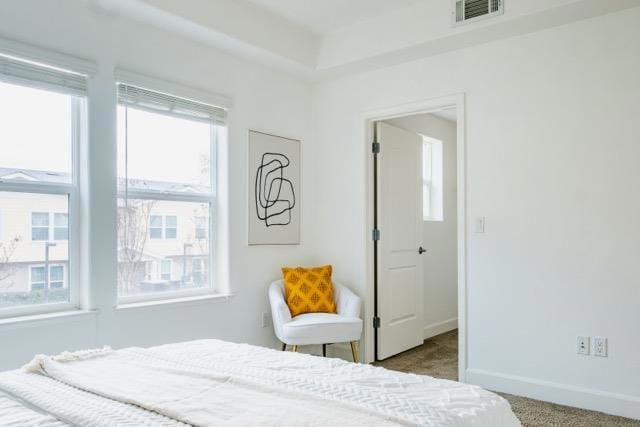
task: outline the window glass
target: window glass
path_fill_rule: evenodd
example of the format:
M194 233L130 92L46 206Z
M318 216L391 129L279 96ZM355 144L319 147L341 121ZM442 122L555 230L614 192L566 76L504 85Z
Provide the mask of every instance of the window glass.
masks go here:
M162 234L163 220L162 216L153 215L150 217L149 234L152 239L160 239L164 236Z
M32 241L45 241L49 240L49 213L35 212L31 214L32 224Z
M127 153L126 158L120 155L119 166L119 176L128 178L129 189L135 189L195 193L211 193L211 138L212 126L206 123L120 106L118 110L119 136L118 140L120 153ZM153 152L153 161L149 161L149 154Z
M426 221L443 221L443 216L444 193L443 184L443 148L442 141L427 137L423 137L423 148L422 152L423 156L423 218Z
M50 272L49 285L51 289L59 289L64 287L64 266L50 266Z
M177 235L177 217L175 216L166 216L165 219L165 238L168 239L175 239Z
M61 241L68 240L68 214L64 213L54 213L54 240Z
M192 273L192 280L194 284L198 285L204 283L208 280L207 273L207 268L208 262L206 259L198 258L193 260Z
M204 268L208 270L209 238L197 239L193 228L181 226L181 224L193 224L198 216L208 220L209 205L202 203L132 199L128 199L126 206L124 198L119 200L120 205L118 219L119 275L119 294L124 295L137 295L159 292L183 290L211 286L203 281L195 283L190 278L192 258L206 258ZM174 231L174 238L158 239L153 238L154 230L162 230L162 228L151 228L151 224L160 225L162 220L167 221L171 216L154 215L153 212L176 212L175 219L169 219L167 223L176 226L167 230L176 230L180 227L185 228L179 232ZM171 279L167 275L167 269L170 262L167 258L175 259L173 278L181 278L170 286L158 282ZM154 276L152 265L159 258L163 259L158 276Z
M0 114L2 125L0 129L0 141L2 145L2 154L0 158L0 179L34 182L71 182L72 134L72 96L44 90L0 82Z
M197 217L193 220L195 221L195 239L205 239L208 237L207 230L207 218L205 217Z
M209 292L214 288L209 274L210 244L208 229L215 193L212 182L215 175L215 151L214 138L216 126L205 122L145 111L130 107L119 106L118 111L118 183L119 187L118 216L118 296L131 299L164 298L173 293L184 292L192 293ZM194 259L202 259L199 265L194 264ZM149 161L149 154L153 152L153 161ZM186 193L190 201L184 201Z
M31 267L31 290L39 290L44 289L45 285L45 267Z
M161 266L161 279L164 280L171 280L171 270L172 264L170 260L163 260Z
M50 303L57 303L69 301L69 286L62 286L54 291L55 286L50 286L51 292L45 292L45 264L63 266L51 271L59 278L60 269L69 264L68 240L53 241L54 233L51 229L55 221L49 212L58 212L67 216L69 200L67 195L9 192L0 192L0 206L3 212L3 232L0 242L0 309ZM55 279L57 287L60 280ZM50 278L50 285L55 281Z
M69 212L75 209L80 198L70 196L78 193L75 165L73 158L74 150L81 147L86 127L86 98L82 95L86 79L81 75L39 65L34 62L5 57L6 67L0 67L0 210L2 214L0 241L0 318L72 309L77 305L77 293L72 291L73 280L69 275L70 255L78 252L69 248L78 242L69 239Z

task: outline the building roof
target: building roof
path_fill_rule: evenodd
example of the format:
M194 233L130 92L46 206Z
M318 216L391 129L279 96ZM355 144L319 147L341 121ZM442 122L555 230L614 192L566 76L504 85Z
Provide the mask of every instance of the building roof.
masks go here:
M0 180L43 182L54 183L71 183L71 174L62 172L52 172L28 169L4 168L0 168ZM138 190L151 190L163 192L192 193L206 193L210 191L208 187L202 185L178 183L163 181L133 179L129 179L129 189ZM124 179L118 178L118 187L124 186Z

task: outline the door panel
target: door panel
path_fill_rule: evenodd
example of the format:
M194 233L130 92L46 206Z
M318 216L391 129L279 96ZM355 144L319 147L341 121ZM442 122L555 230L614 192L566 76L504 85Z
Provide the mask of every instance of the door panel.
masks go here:
M381 150L379 157L380 172L378 176L379 214L378 225L381 231L381 237L378 243L378 280L380 328L378 332L378 359L384 359L423 343L423 328L424 306L422 281L423 273L418 251L420 245L422 216L420 211L422 204L421 179L422 137L385 123L378 123L378 133Z

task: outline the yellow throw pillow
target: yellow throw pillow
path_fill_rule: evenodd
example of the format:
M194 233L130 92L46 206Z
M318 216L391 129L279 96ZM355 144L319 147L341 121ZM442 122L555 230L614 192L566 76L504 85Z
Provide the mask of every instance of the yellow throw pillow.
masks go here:
M332 265L327 265L320 267L308 268L298 267L294 268L286 267L282 268L283 279L285 287L285 293L286 301L292 316L307 313L336 313L336 305L333 294L332 271Z

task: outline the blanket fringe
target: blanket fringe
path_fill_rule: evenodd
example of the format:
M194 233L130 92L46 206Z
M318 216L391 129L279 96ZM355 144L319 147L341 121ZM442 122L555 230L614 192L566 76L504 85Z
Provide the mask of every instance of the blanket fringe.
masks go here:
M44 366L46 361L50 360L63 363L68 362L91 359L92 358L99 357L113 353L112 347L106 346L100 349L91 349L72 352L66 351L54 356L49 356L42 354L35 355L33 359L22 367L22 370L29 373L44 373L45 371Z

